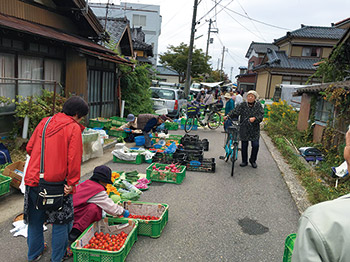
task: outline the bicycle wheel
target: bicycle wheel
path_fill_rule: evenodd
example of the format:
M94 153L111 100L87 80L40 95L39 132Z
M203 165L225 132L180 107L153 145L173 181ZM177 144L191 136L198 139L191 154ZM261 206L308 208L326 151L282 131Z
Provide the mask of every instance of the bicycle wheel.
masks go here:
M187 118L184 126L184 129L186 133L189 133L192 129L194 125L195 119L194 117L190 117L192 118Z
M237 160L238 154L238 143L235 143L234 145L232 154L231 159L232 163L231 172L231 176L233 176L234 172L235 161Z
M210 114L208 118L208 127L211 129L216 129L220 126L221 120L221 115L216 112L214 112Z
M233 135L229 134L228 133L226 142L225 147L225 159L224 159L226 163L229 159L230 159L233 153L233 151L232 136Z

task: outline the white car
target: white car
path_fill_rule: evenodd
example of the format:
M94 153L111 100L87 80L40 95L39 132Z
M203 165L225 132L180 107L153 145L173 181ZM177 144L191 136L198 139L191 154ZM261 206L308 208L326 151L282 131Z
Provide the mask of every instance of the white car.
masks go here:
M171 117L172 118L178 118L181 114L181 108L185 107L187 103L187 100L184 91L180 89L177 89L165 87L151 87L152 95L152 99L154 103L153 108L155 110L167 109L168 113L167 116Z

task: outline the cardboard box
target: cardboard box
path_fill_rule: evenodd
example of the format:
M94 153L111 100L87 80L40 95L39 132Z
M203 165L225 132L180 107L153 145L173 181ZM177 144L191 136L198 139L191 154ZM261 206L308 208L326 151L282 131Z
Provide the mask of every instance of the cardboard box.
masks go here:
M18 161L9 165L4 169L3 174L4 175L12 178L12 180L10 184L13 187L17 189L19 189L22 179L25 163L25 161Z

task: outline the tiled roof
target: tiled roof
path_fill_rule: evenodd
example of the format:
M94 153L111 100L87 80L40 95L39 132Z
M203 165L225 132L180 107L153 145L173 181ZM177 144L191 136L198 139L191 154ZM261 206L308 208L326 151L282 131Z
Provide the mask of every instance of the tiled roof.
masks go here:
M179 73L175 71L175 70L168 67L166 67L161 65L157 65L156 69L158 73L156 74L161 75L168 75L179 76Z
M126 28L128 24L129 23L127 19L123 18L108 18L106 23L105 18L98 18L103 27L106 25L106 30L108 34L110 34L111 39L116 43L118 43L121 39Z
M134 39L132 40L133 44L133 47L135 51L139 50L141 51L145 51L148 57L149 56L153 57L153 46L149 44L147 44L144 42L140 41L136 39Z
M285 51L277 51L269 49L266 55L268 60L267 62L256 67L254 67L254 71L255 70L268 67L269 68L276 68L293 69L310 70L314 70L317 68L313 65L317 62L321 60L319 59L314 59L294 57L290 58L286 55Z
M321 91L323 91L329 87L338 88L343 88L347 90L350 90L350 80L346 80L348 81L343 81L326 83L322 84L309 86L297 89L294 95L299 96L304 93L317 93Z
M278 47L275 45L271 43L267 43L255 42L253 41L250 45L250 47L249 47L245 57L248 59L253 50L257 53L266 53L268 48L274 50L278 50Z
M284 36L280 38L275 40L274 43L275 44L280 41L285 39L294 37L301 38L309 38L324 39L328 39L337 40L341 38L345 32L347 30L343 29L334 27L328 27L310 26L306 26L302 25L302 27L296 30L289 32Z

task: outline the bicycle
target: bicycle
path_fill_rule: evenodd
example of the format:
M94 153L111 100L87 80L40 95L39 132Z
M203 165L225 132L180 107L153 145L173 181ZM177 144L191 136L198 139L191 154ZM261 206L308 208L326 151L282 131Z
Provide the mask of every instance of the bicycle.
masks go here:
M229 159L230 159L232 163L231 172L231 176L233 176L234 172L235 161L238 159L239 143L239 122L237 121L233 121L229 118L232 122L232 125L227 128L226 133L226 140L224 148L225 150L225 156L220 157L220 159L224 159L226 163Z
M184 127L185 132L188 133L190 132L195 124L196 121L203 127L207 126L211 129L217 129L220 125L222 121L222 118L220 113L219 113L222 107L222 105L218 104L211 104L208 109L204 109L204 113L202 114L201 115L200 110L199 106L193 103L187 106L187 118Z

